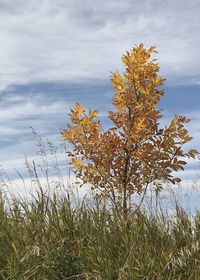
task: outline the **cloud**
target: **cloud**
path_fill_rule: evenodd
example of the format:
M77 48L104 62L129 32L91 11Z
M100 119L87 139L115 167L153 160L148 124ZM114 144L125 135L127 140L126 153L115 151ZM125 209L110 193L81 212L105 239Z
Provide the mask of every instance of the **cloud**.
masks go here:
M36 83L25 85L11 87L7 90L4 90L0 96L0 136L4 135L3 131L8 132L12 128L11 135L15 132L16 126L18 130L18 134L22 133L21 129L24 130L31 126L44 131L48 130L52 127L51 132L57 125L57 129L62 128L65 124L67 117L67 111L69 114L69 109L78 101L87 107L101 110L101 116L103 117L106 109L111 103L111 99L112 95L107 93L110 92L109 86L104 84L100 85L94 84L78 84L78 85L67 83L57 83L54 82L50 83ZM98 109L96 102L98 98Z
M183 82L189 82L189 78L194 77L194 83L200 82L198 78L200 62L196 58L200 55L199 16L200 6L199 1L165 1L155 0L138 2L134 1L81 1L66 1L62 0L54 1L34 1L16 0L14 5L12 1L4 1L0 0L0 37L1 41L0 50L0 70L1 78L0 83L2 89L10 85L34 82L55 81L78 81L86 79L107 79L110 71L121 67L120 55L137 43L144 41L147 46L154 44L158 45L159 55L163 73L170 79L177 81L182 77L188 77Z
M100 109L100 117L104 124L107 124L104 111L108 111L111 101L111 95L108 94L109 89L106 85L89 84L85 83L76 85L69 83L36 83L25 85L15 86L9 87L9 90L4 90L0 96L0 143L1 151L0 164L13 174L13 168L21 170L24 162L25 155L35 157L36 149L31 130L31 126L36 130L37 134L45 140L47 138L59 145L61 141L61 129L65 128L68 121L69 108L73 106L78 100L80 102L88 108ZM98 107L97 104L97 98L98 100Z

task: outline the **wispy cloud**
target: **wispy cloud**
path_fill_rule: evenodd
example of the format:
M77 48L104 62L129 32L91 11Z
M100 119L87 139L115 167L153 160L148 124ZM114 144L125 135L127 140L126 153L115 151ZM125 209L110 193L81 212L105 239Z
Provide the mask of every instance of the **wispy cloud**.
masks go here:
M196 59L200 54L199 46L200 42L199 30L200 26L199 18L200 4L198 0L190 1L162 1L158 0L144 1L94 1L89 0L67 1L62 0L56 1L45 0L41 1L34 1L16 0L13 5L13 1L4 1L0 0L0 37L1 41L0 50L0 59L1 87L16 84L20 84L39 81L78 81L82 79L107 79L109 72L120 66L119 57L125 50L142 41L148 45L157 44L163 73L171 80L178 80L185 76L184 83L189 82L193 77L193 82L199 82L200 61Z

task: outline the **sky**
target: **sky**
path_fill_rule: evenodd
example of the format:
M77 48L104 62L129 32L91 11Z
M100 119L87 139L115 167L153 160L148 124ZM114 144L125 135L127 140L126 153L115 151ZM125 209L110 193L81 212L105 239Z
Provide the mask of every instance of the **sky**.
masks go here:
M176 114L185 115L193 121L187 126L194 139L187 147L199 149L200 127L200 54L200 0L168 0L164 1L158 0L139 1L131 0L103 0L99 1L85 0L28 0L0 0L0 152L0 163L9 174L15 174L14 168L20 171L23 167L25 156L34 159L36 151L31 130L32 126L41 137L60 143L60 131L67 125L67 112L77 101L88 108L99 109L103 125L107 125L106 114L112 106L112 97L114 92L110 83L111 72L117 69L123 73L123 68L120 57L128 50L142 42L146 47L157 46L157 58L160 63L161 69L160 74L167 80L164 86L165 96L158 106L163 109L163 122L167 122ZM199 168L198 161L190 161L186 171L180 174L184 180L193 180L198 172ZM64 159L60 159L60 164L65 167Z

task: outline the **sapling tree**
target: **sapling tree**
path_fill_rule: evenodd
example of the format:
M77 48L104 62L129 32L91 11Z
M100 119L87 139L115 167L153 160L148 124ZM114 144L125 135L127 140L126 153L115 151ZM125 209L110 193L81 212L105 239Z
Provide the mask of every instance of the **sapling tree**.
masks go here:
M77 176L83 185L89 183L92 189L98 190L98 196L111 199L115 207L123 209L124 215L127 215L128 202L133 194L137 194L144 195L148 186L153 185L158 189L162 188L162 184L166 182L174 184L180 182L180 178L174 176L173 171L183 170L186 163L182 158L189 157L195 158L197 152L193 150L185 152L182 147L193 138L188 135L188 130L183 126L191 120L183 116L175 116L171 121L169 125L161 129L158 122L161 117L161 111L157 108L157 104L164 93L161 87L165 80L158 75L159 69L159 65L156 60L151 58L152 54L157 52L154 46L146 50L142 43L122 56L122 61L125 67L125 71L123 75L117 71L112 74L111 81L115 90L113 100L114 110L109 112L108 115L114 125L106 131L102 130L98 116L98 111L94 110L87 111L84 107L77 103L70 113L71 124L67 124L67 129L62 132L64 138L73 146L67 155L71 157L71 165Z

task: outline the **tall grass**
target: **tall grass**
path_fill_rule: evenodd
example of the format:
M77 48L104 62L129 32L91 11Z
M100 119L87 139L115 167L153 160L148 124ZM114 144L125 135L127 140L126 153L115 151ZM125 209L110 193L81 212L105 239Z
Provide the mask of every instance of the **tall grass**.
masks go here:
M62 279L70 279L129 280L145 279L153 280L184 279L191 280L200 279L200 212L191 217L182 210L180 206L176 205L176 214L171 218L161 207L151 212L143 210L132 212L127 220L121 219L116 212L105 204L92 199L75 200L75 195L65 187L65 192L57 191L50 192L44 190L39 178L36 164L31 165L27 163L32 180L37 182L37 190L30 200L16 195L8 197L3 191L0 200L0 279L4 280L47 279L53 280ZM43 173L46 177L46 186L50 188L49 164L45 152L42 156L46 162L43 166ZM59 179L61 183L63 187L63 180ZM44 145L39 148L44 149ZM59 171L58 177L61 178Z
M70 197L62 197L55 193L50 199L41 189L31 203L24 200L16 199L8 204L3 197L0 202L0 279L109 279L200 279L200 213L196 214L192 222L187 214L179 211L173 219L161 213L155 217L147 214L143 211L134 215L127 222L120 218L109 209L101 205L87 202L71 207Z

